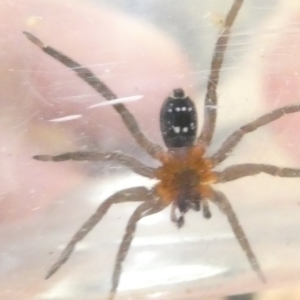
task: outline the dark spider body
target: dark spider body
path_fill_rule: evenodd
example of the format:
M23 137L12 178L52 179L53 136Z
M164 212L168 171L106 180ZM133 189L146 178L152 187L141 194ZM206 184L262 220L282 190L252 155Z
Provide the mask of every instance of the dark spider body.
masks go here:
M195 105L191 99L186 95L183 89L178 88L166 99L161 108L160 117L161 132L166 146L169 150L158 155L158 159L162 162L162 167L158 168L155 174L160 183L156 186L156 193L166 205L173 204L171 220L176 223L179 228L184 224L183 214L187 212L191 208L197 211L201 209L201 199L212 196L207 185L216 181L216 177L211 170L211 165L209 161L203 158L204 152L204 148L194 145L197 133L197 113ZM176 206L181 214L179 218L176 217L175 212Z
M245 135L284 116L300 111L300 104L297 103L279 108L265 114L237 129L225 139L218 150L211 156L206 156L206 150L211 144L216 126L218 98L217 93L219 78L232 26L244 0L233 0L233 3L224 21L224 26L216 42L209 75L204 103L204 120L200 136L196 138L197 128L197 116L194 103L187 97L182 89L175 89L163 104L160 115L160 121L162 134L167 150L149 140L143 133L135 119L125 105L118 103L113 106L132 136L140 147L153 158L160 161L161 165L157 168L153 168L142 163L130 156L119 152L88 152L82 151L65 153L53 156L49 155L35 155L34 159L42 161L52 161L59 162L68 160L83 161L113 161L121 164L141 176L158 179L158 183L150 190L142 186L124 189L115 193L101 203L93 215L79 228L61 254L59 258L47 273L46 278L51 276L68 260L76 246L102 219L113 204L128 202L136 202L140 203L129 218L122 241L119 247L115 262L109 300L114 298L119 284L122 272L122 265L129 251L139 220L145 217L157 213L171 204L171 219L180 228L184 222L183 216L190 208L197 211L201 209L205 218L209 218L211 215L208 203L213 203L226 216L237 241L244 252L250 265L262 282L266 282L265 276L262 271L257 258L239 221L226 195L215 189L214 182L219 184L262 173L280 177L300 177L300 169L280 167L268 164L260 164L248 163L231 165L220 171L215 170L232 152ZM118 98L116 94L91 71L64 54L47 45L30 33L24 32L27 38L47 54L74 71L85 83L89 85L108 101ZM176 217L176 210L179 210L180 216Z
M189 97L187 97L182 89L175 89L172 94L168 97L162 106L160 114L160 123L163 139L167 148L179 148L188 147L194 144L196 138L197 130L197 114L195 105Z

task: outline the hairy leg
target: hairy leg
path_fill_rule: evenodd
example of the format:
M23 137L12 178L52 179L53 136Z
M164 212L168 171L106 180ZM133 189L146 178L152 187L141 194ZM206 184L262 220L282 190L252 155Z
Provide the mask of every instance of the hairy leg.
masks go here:
M69 258L73 251L77 243L83 239L101 220L112 205L117 203L128 202L142 201L146 203L152 200L152 192L143 187L136 187L132 188L128 188L118 192L111 196L100 205L96 211L81 227L75 234L70 241L61 254L59 258L47 273L46 278L47 279L53 275Z
M124 154L120 152L83 152L80 151L76 152L69 152L58 155L53 156L47 155L37 155L32 158L41 161L51 161L58 162L70 160L79 161L102 161L100 162L109 161L113 161L117 162L140 175L150 178L154 178L155 177L154 173L155 169L147 166L130 156Z
M226 168L222 171L216 174L218 178L218 182L222 183L239 179L247 176L251 176L256 175L260 173L265 173L273 176L293 178L294 177L300 177L300 169L288 168L279 167L267 164L241 164L237 165L233 165Z
M214 164L217 165L226 159L228 156L234 149L241 140L245 134L249 133L254 131L260 127L264 126L288 114L295 113L300 111L300 104L293 104L295 105L290 105L279 108L272 111L243 126L231 134L223 143L218 151L211 157Z
M214 132L216 123L218 98L217 95L217 87L218 85L220 72L222 67L225 54L228 42L230 35L231 28L241 7L243 3L243 0L235 0L231 8L226 17L224 24L224 28L217 41L215 47L211 64L210 74L208 79L206 96L205 97L204 116L204 120L202 130L199 138L198 139L198 143L203 143L207 147L209 146L213 137Z
M138 221L144 217L154 214L162 210L165 206L160 202L156 202L154 194L153 195L153 201L144 202L138 206L130 218L126 227L126 230L119 248L116 259L113 273L112 282L112 287L111 287L109 300L113 300L115 296L119 283L122 270L122 265L129 251L129 249L135 233Z
M75 61L62 53L51 47L46 45L40 40L32 34L27 31L23 32L28 39L37 46L43 51L67 67L71 69L84 81L97 91L101 95L108 100L113 100L118 98L117 95L112 92L108 86L98 79L94 73L87 68L85 68ZM151 142L141 131L138 124L133 116L126 107L125 105L121 104L113 104L114 107L121 117L125 125L132 135L138 144L150 155L155 158L158 151L162 151L161 147Z
M223 193L219 191L213 190L214 195L210 200L217 205L220 210L225 214L235 235L236 239L245 253L252 268L256 273L263 283L267 282L265 276L261 270L259 263L252 249L244 231L240 224L238 219L230 203L227 198Z

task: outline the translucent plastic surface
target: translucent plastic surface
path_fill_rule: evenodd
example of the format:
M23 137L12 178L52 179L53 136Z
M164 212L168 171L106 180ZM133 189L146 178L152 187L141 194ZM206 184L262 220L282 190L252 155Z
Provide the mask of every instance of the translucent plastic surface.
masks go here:
M0 85L0 177L0 298L4 300L26 299L53 300L106 299L109 292L114 261L127 221L137 204L118 204L111 209L102 221L78 246L69 261L50 280L44 281L45 274L75 232L106 197L123 188L141 185L152 186L154 182L130 172L120 165L111 163L53 162L41 162L31 159L36 154L55 154L78 150L122 151L154 167L159 166L134 141L111 106L100 104L106 101L67 68L45 54L22 35L23 30L30 31L43 41L61 51L95 72L126 104L149 139L163 145L159 129L159 111L161 104L174 88L183 87L198 105L200 124L203 118L203 103L213 48L232 0L144 1L76 1L2 0L0 4L0 66L1 70ZM123 266L123 272L116 299L198 299L205 296L220 296L257 291L298 281L300 273L300 190L299 179L273 177L268 175L258 175L216 186L229 197L267 278L267 284L260 283L234 237L226 218L211 204L212 218L206 221L199 212L187 212L185 226L179 230L170 222L170 208L140 221L130 252ZM300 39L300 7L297 0L267 1L245 0L232 32L218 90L219 99L217 129L210 153L214 152L228 135L244 124L276 108L300 101L299 59ZM263 163L295 168L300 167L299 140L300 113L289 115L246 136L222 166L240 163Z

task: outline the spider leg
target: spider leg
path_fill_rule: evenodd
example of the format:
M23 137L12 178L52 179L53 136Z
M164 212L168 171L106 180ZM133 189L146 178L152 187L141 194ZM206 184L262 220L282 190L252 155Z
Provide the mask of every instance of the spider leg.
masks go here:
M212 162L216 165L220 163L225 160L228 156L234 149L241 140L245 134L255 131L258 128L266 125L286 115L298 112L300 111L300 104L293 104L276 109L241 127L230 135L223 143L220 148L212 157Z
M244 0L235 0L230 10L227 15L224 23L224 27L216 43L211 64L210 73L208 80L207 86L207 90L205 98L204 115L204 120L202 130L199 138L198 139L198 144L202 143L206 146L209 146L213 137L214 132L216 123L217 113L217 103L218 101L217 92L216 92L219 80L220 71L222 67L225 54L228 42L230 36L231 28L242 5Z
M230 224L236 238L241 247L245 253L252 268L256 273L262 282L266 284L266 280L265 276L261 270L258 260L252 249L244 231L240 224L238 219L230 203L227 198L223 193L219 191L213 190L214 195L210 200L217 205L217 206L226 216Z
M265 164L240 164L236 165L233 165L224 169L224 170L217 174L218 182L222 182L222 183L239 179L247 176L251 176L256 175L260 173L265 173L273 176L293 178L294 177L300 177L300 169L278 167L273 165Z
M131 216L127 224L125 233L122 240L121 244L119 247L115 263L112 279L112 286L110 292L109 300L113 300L115 296L119 283L122 270L122 265L127 255L132 241L135 233L138 221L144 217L154 214L162 210L166 206L158 201L153 201L155 196L153 192L152 197L152 201L145 202L139 205Z
M143 187L135 187L133 188L129 188L118 192L111 196L100 205L96 211L81 227L75 234L70 241L61 254L59 258L52 267L51 267L46 276L46 279L50 278L69 258L73 251L77 243L83 239L101 220L104 216L112 204L127 202L143 201L147 203L152 197L150 191Z
M46 45L40 40L32 34L28 32L24 31L25 36L33 43L37 46L43 51L67 67L71 69L84 81L88 84L107 100L118 99L117 95L112 92L108 86L98 79L94 73L90 70L82 66L78 63L72 59L62 53L51 47ZM125 125L130 132L133 137L140 146L150 155L155 158L157 152L163 150L160 146L153 143L142 133L137 122L134 117L129 111L123 104L113 104L114 107L121 117Z
M138 174L149 178L153 178L155 177L154 173L155 169L147 166L130 156L124 154L120 152L83 152L80 151L76 152L69 152L58 155L53 156L47 155L37 155L32 158L41 161L51 161L58 162L70 160L79 161L114 161L119 163L123 166L128 168Z

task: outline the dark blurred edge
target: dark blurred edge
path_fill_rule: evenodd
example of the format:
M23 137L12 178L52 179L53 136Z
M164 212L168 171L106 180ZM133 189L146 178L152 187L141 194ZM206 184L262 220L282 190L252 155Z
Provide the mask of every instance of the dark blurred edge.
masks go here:
M253 300L254 298L254 294L252 293L248 294L245 294L230 296L225 299L227 300Z

